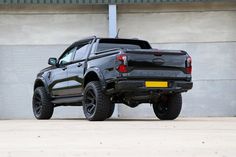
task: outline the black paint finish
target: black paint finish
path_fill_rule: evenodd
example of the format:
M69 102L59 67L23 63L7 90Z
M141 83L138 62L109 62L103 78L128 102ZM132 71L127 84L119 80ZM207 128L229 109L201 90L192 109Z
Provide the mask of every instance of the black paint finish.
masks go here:
M91 81L100 81L103 91L108 95L109 95L114 102L121 102L129 105L128 99L137 103L146 102L150 102L151 96L166 93L181 92L185 92L192 88L191 75L186 73L186 59L188 56L187 52L175 50L172 51L168 50L164 50L152 49L150 45L147 41L130 39L98 38L94 36L89 38L78 41L69 46L59 58L56 64L44 69L37 75L37 79L35 81L34 89L40 86L44 86L46 89L51 99L55 106L66 105L81 105L83 90L87 83ZM116 47L109 49L105 49L101 51L96 51L100 43L112 44L117 43L125 45L126 44L135 44L136 47L140 47L140 49L128 49L124 47ZM170 86L167 88L146 88L144 85L145 81L159 81L157 80L168 81ZM117 69L120 63L116 56L120 54L125 54L127 58L127 63L128 73L120 73ZM82 52L85 55L79 60L75 60L74 57L82 43L84 45L89 44L88 48ZM78 49L68 58L66 58L67 62L60 63L63 57L74 48ZM143 96L139 99L135 99L140 96Z

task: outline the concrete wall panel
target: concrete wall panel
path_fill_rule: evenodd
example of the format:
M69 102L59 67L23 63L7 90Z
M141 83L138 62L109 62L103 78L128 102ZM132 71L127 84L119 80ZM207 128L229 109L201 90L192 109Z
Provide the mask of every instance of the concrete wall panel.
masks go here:
M191 56L193 60L193 79L196 80L223 80L236 79L236 74L234 70L236 66L235 62L236 54L236 42L226 42L228 43L222 42L224 43L181 43L177 44L173 43L167 44L152 44L153 48L162 49L171 49L184 50L188 52Z
M183 93L183 108L180 116L236 116L236 74L235 70L236 68L236 64L234 60L236 59L236 42L230 42L228 43L199 43L177 44L153 44L153 47L161 49L179 49L186 50L191 56L193 60L193 81L194 85L192 90L186 93ZM145 116L149 117L153 117L153 113L152 109L149 104L143 104L133 110L125 106L119 106L119 115L122 117L141 117Z
M235 95L236 91L236 66L235 62L236 54L236 9L235 3L230 4L218 3L188 3L190 4L146 5L140 5L118 6L118 28L120 28L120 37L136 37L150 41L155 48L164 49L180 49L188 51L193 59L193 78L194 86L192 90L183 94L183 109L180 116L236 116L236 99ZM33 118L31 106L34 79L39 70L47 66L47 59L50 57L58 57L69 44L83 37L95 34L99 36L108 36L108 23L106 7L88 6L81 7L75 6L57 6L53 7L33 6L0 6L0 79L0 119L27 118ZM130 117L134 118L155 117L155 116L149 104L142 104L139 107L132 109L123 105L118 105L118 113L121 118ZM81 107L59 107L55 109L54 118L80 118L84 117Z
M236 99L235 95L236 91L236 79L235 70L236 66L234 61L236 49L236 42L232 43L200 43L178 44L153 44L153 47L164 49L182 49L188 51L193 59L193 76L194 88L190 91L183 94L183 108L181 116L236 116ZM32 118L31 100L33 91L33 82L39 70L47 66L47 59L51 56L58 57L61 53L68 45L40 46L12 46L0 46L0 51L1 55L0 62L1 69L0 74L1 79L0 84L0 97L1 103L0 118ZM122 118L130 117L135 118L154 117L154 114L149 104L143 104L138 107L133 109L122 105L117 105L119 116ZM84 117L81 107L59 107L55 109L54 118L61 118L65 117L72 118L80 118ZM213 51L215 55L211 55Z
M118 16L118 28L120 28L120 37L136 38L145 39L151 42L156 43L184 42L205 42L228 41L236 41L236 11L211 11L209 12L179 12L143 13L120 13Z
M51 56L58 57L64 50L68 45L44 46L31 46L0 46L0 55L1 53L0 62L0 66L2 67L0 70L0 79L1 77L0 86L0 119L28 118L33 118L31 103L32 102L33 86L34 81L38 72L43 68L47 66L47 59ZM76 117L83 117L82 110L78 107L59 107L55 109L53 117L56 118L60 117L61 118L65 117L69 118Z
M77 40L85 37L94 35L103 36L107 36L108 31L108 22L106 14L92 14L86 13L88 14L18 14L0 14L0 32L1 36L0 41L0 45L36 45L65 44L69 44Z

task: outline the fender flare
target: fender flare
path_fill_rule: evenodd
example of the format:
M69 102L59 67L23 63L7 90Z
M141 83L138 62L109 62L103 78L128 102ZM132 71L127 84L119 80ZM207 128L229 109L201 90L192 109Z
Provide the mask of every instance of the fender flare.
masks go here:
M48 94L49 92L48 86L44 77L37 77L35 81L34 82L34 86L33 90L35 90L37 86L37 84L44 84L42 85L44 86L46 91L47 91ZM40 82L41 83L39 83L39 82Z
M101 71L102 70L97 67L91 67L93 68L89 68L84 75L83 83L83 87L84 87L85 81L86 76L91 72L97 73L96 74L98 77L101 84L104 89L106 85L104 76L103 75Z

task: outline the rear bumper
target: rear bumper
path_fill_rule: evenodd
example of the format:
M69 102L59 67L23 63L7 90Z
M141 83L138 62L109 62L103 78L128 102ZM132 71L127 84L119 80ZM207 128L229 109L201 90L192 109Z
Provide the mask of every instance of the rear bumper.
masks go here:
M168 81L168 86L167 88L163 88L157 87L153 88L145 87L145 81L143 80L124 80L122 81L117 81L116 85L115 86L115 92L119 92L117 93L124 92L146 92L150 91L159 92L185 92L193 88L193 83L192 82L184 81Z

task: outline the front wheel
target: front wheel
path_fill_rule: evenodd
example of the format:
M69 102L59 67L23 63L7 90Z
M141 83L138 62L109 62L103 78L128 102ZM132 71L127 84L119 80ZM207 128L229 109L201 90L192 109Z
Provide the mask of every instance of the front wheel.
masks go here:
M51 103L47 93L44 87L40 87L36 88L34 92L32 105L33 109L34 116L38 119L50 119L52 117L54 109L54 105Z
M84 114L86 118L87 119L91 121L102 121L110 117L112 113L110 113L114 110L110 107L113 105L108 96L105 95L102 91L102 87L98 81L92 81L87 84L84 90L83 108Z
M176 93L178 94L171 94L166 96L162 96L158 102L153 104L153 109L156 116L161 120L172 120L176 119L179 115L182 107L182 97L180 93Z

